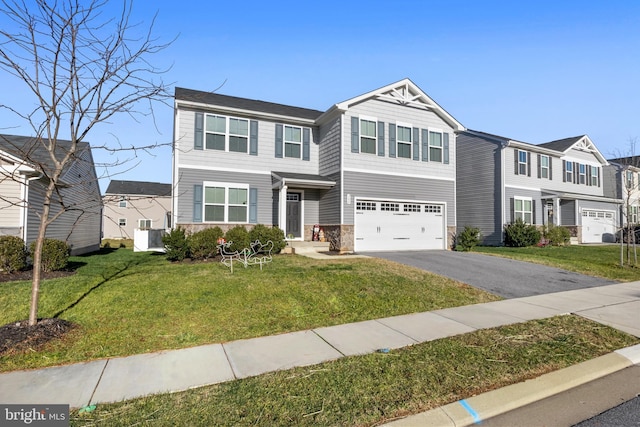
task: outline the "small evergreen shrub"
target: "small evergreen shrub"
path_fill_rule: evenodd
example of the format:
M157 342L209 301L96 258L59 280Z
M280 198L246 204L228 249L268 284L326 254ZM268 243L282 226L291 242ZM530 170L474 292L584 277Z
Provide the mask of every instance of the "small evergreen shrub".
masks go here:
M248 232L244 226L238 225L228 230L225 235L225 240L228 242L232 242L229 248L230 251L241 251L246 248L249 248L251 240Z
M41 261L42 271L46 272L63 270L67 266L70 253L70 248L66 242L60 240L45 238L43 242ZM36 242L35 241L30 244L30 257L34 258Z
M282 249L286 246L286 242L284 238L284 233L278 226L268 227L262 224L258 224L253 227L249 233L250 243L258 240L263 244L270 240L274 243L273 250L274 254L280 253Z
M540 231L533 225L527 224L520 218L515 221L505 226L505 237L504 242L505 246L516 247L523 247L532 246L536 244L540 241L541 235Z
M184 229L178 227L163 236L162 239L165 249L166 259L170 261L181 261L189 256L189 242Z
M569 243L571 238L570 233L568 229L564 227L556 226L550 225L552 226L545 227L544 233L544 237L548 242L548 244L556 246L561 246L565 245Z
M20 238L16 236L0 236L0 271L11 273L22 270L27 267L27 259L28 255L24 241Z
M469 226L465 226L463 230L460 232L456 238L455 251L471 251L474 247L479 245L481 240L481 234L479 228Z
M224 233L220 227L216 226L215 227L202 230L192 234L188 239L190 255L192 259L202 260L212 258L216 256L218 250L217 246L218 244L218 240L224 236Z

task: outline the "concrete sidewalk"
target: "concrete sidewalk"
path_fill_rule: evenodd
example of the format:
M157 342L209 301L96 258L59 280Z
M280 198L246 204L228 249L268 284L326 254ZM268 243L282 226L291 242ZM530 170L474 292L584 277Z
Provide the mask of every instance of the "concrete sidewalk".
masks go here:
M0 374L0 402L7 404L69 404L73 409L95 404L122 401L151 394L172 392L229 381L293 367L311 365L353 355L370 353L383 349L393 349L477 330L570 313L574 313L640 337L640 281L493 302L321 328L278 335L126 357L27 371L18 371ZM548 382L541 378L536 389L527 387L537 384L535 380L511 386L509 398L487 399L482 405L493 403L490 410L481 410L483 418L505 408L512 409L513 404L505 406L505 402L525 403L527 395L537 399L557 393L579 380L589 380L629 365L640 363L640 346L636 346L570 369L568 377ZM475 418L463 404L455 403L455 412L462 408L463 420L474 422ZM423 424L423 420L407 418L402 425ZM475 401L471 408L481 407ZM451 419L451 414L445 413L446 418ZM515 400L515 395L524 397Z

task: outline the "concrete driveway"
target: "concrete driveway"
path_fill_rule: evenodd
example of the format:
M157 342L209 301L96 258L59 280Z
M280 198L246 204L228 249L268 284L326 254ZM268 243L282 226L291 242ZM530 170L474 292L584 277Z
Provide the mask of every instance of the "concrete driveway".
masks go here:
M516 298L613 284L618 282L575 273L560 269L536 264L470 252L440 251L426 251L371 252L366 255L386 259L432 272L470 285L487 291L505 298Z

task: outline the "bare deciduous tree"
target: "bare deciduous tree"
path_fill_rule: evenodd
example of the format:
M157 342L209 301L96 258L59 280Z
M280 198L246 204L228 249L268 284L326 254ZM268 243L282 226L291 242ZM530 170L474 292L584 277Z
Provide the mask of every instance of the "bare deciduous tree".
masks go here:
M166 48L170 43L160 43L153 35L153 21L143 28L138 24L131 22L132 1L124 0L115 17L108 17L114 3L106 0L70 0L48 1L1 0L0 15L8 24L0 27L0 68L4 73L3 80L12 77L24 90L24 96L33 100L34 107L25 111L5 101L0 107L12 112L32 130L33 141L46 150L50 167L41 171L45 185L43 205L39 215L39 228L35 246L29 325L37 324L37 316L41 271L42 248L47 229L61 212L51 210L51 203L59 198L60 179L70 162L76 161L85 139L94 126L107 122L117 114L124 113L135 117L141 114L153 114L153 103L167 101L171 95L161 76L166 72L151 65L150 57ZM26 153L28 163L40 164ZM118 151L123 147L102 147Z

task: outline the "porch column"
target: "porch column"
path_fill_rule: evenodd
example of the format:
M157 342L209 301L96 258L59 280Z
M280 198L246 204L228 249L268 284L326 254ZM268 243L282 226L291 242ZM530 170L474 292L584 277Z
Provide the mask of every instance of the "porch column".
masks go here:
M279 211L279 226L283 231L286 237L287 234L286 225L286 219L287 197L287 189L288 189L287 185L282 185L280 189L279 195L280 201L279 199L280 204Z
M555 198L553 199L554 209L554 214L553 218L554 224L552 225L560 225L560 207L559 198Z

